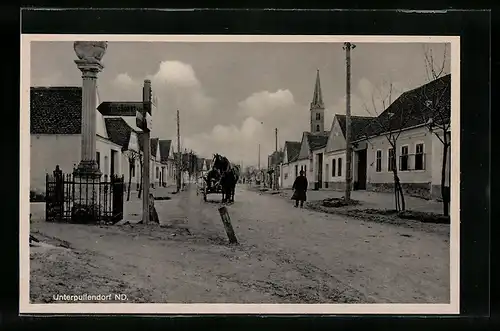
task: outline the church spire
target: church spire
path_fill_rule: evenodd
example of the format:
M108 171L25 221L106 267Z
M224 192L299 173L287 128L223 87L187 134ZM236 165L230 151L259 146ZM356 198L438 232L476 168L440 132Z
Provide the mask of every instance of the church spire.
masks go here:
M316 108L324 108L324 107L321 88L320 81L319 69L317 69L317 73L316 80L313 97L311 104L311 109Z

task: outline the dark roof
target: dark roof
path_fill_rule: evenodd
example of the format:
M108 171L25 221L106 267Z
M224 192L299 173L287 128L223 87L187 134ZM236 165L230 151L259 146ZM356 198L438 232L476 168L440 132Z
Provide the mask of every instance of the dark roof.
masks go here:
M131 133L133 130L125 121L123 118L119 117L120 118L104 118L105 122L106 128L109 138L112 142L121 146L123 151L127 149L130 138Z
M143 107L143 102L102 102L97 108L99 112L105 116L136 116L136 111L142 111Z
M81 129L82 90L81 87L31 87L30 92L30 134L81 134Z
M326 130L324 134L315 134L307 133L307 137L309 145L310 150L316 150L325 147L327 143L328 139L328 135L326 135Z
M365 128L367 136L379 135L385 133L401 129L405 129L427 123L428 120L432 118L435 123L449 123L451 110L450 95L451 97L451 75L449 74L404 93L398 98L384 111L375 119L370 122L369 126ZM425 105L427 100L438 106L434 107L429 107Z
M151 155L154 157L158 156L157 155L158 146L159 142L159 138L151 138L150 141Z
M292 162L296 160L298 158L300 151L301 146L301 142L291 141L286 141L285 144L285 150L287 154L288 162Z
M282 151L276 151L274 152L268 156L268 161L270 164L271 165L279 164L279 163L283 162L284 152Z
M159 140L160 149L161 161L165 161L168 160L170 150L171 146L171 140Z
M375 117L357 116L351 116L351 140L356 140L362 135L366 134L365 130L374 118ZM342 115L336 114L336 116L341 128L343 136L346 137L346 115Z

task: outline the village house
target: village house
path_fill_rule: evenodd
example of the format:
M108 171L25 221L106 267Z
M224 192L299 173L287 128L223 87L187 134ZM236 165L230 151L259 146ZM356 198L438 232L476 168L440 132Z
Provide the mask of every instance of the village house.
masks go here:
M172 144L172 140L164 140L160 139L159 142L160 151L162 168L161 176L162 180L162 186L168 186L175 185L176 176L175 167L175 162L173 148Z
M367 171L366 180L366 189L374 191L391 192L394 188L391 161L395 158L399 178L405 194L427 198L437 199L441 198L441 172L443 157L443 144L440 139L446 133L450 143L451 139L451 130L445 133L438 128L430 128L430 121L446 123L450 122L450 93L451 75L447 75L404 93L397 99L366 128L366 135L353 143L359 147L355 154L366 154ZM445 173L446 179L445 183L446 187L450 187L451 158L448 152ZM387 140L388 131L398 136L395 151ZM429 102L438 102L442 105L438 114L434 112L435 108L429 106Z
M299 155L301 146L301 142L295 141L286 141L284 145L283 160L281 166L281 179L280 188L291 188L296 177L299 176L299 168L296 162Z
M268 177L268 181L274 188L274 183L277 179L278 182L278 186L281 187L282 183L281 178L280 172L281 174L281 164L283 163L283 159L284 153L281 149L280 151L276 151L268 155L268 172L267 170Z
M121 153L117 155L121 160L121 172L124 176L125 181L134 184L134 188L139 183L140 179L140 175L139 171L140 167L139 157L140 153L139 144L138 133L127 124L123 118L118 117L114 118L104 118L105 126L107 132L110 140L117 145L121 146ZM97 151L96 159L98 160L98 164L100 164L100 151ZM104 160L104 164L108 163ZM102 167L107 169L107 166ZM114 156L110 158L113 160ZM113 150L111 153L115 153Z
M82 93L82 87L31 87L30 92L30 190L41 193L45 192L46 173L52 174L57 164L64 173L71 173L81 160L81 151ZM104 119L101 113L96 109L96 158L103 175L122 175L122 150L123 146L112 141L108 135Z
M30 94L30 187L32 191L43 193L45 189L46 173L51 174L57 164L64 173L70 174L80 161L81 154L82 87L31 87ZM98 106L96 110L96 161L103 176L123 175L128 183L130 175L131 182L135 184L138 190L140 179L140 161L136 154L142 155L142 140L141 131L135 124L136 111L142 111L143 102L103 102L99 104L99 96L97 91L96 96ZM162 166L158 138L152 138L151 143L152 149L150 154L151 164L150 177L152 186L159 185L164 177L156 176L156 167L159 172ZM151 111L156 112L156 106Z
M325 171L325 183L324 187L336 190L345 190L346 150L346 115L335 114L332 124L331 129L325 149L324 167ZM353 189L366 189L366 183L363 179L366 175L366 155L363 155L355 146L352 161ZM364 130L374 117L355 116L351 116L351 141L357 139L360 135L364 134Z

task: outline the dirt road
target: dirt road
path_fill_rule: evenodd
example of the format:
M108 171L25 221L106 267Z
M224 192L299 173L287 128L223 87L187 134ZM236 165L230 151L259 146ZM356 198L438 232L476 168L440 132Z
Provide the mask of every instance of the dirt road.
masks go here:
M54 294L127 294L128 302L181 303L395 303L449 303L449 238L438 233L346 218L340 216L293 208L291 202L278 197L263 195L238 187L235 203L227 207L240 245L229 246L217 209L218 203L205 202L192 190L180 194L167 201L156 201L162 226L144 226L137 224L105 227L39 222L32 223L32 234L56 246L60 244L70 248L31 248L31 302L53 302Z

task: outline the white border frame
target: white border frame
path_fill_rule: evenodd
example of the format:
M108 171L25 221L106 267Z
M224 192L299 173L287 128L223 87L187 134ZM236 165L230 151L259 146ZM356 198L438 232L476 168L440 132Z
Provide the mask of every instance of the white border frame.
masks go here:
M30 225L29 221L30 157L30 125L29 116L30 94L30 41L79 41L90 40L116 42L247 42L330 43L342 43L347 40L356 43L450 43L452 80L451 99L451 124L453 128L451 132L452 141L460 142L460 36L339 36L323 35L317 36L287 35L115 35L92 35L22 34L21 39L20 134L20 226L19 231L20 271L20 294L19 309L21 314L171 314L179 315L188 314L459 314L459 266L460 249L459 244L460 222L459 218L460 184L460 146L456 143L451 145L451 170L450 182L455 183L451 192L450 212L451 216L450 233L450 304L270 304L114 304L110 303L84 304L30 304L29 299L29 268L30 256L28 235Z

